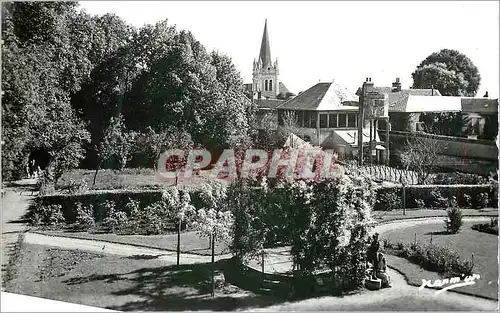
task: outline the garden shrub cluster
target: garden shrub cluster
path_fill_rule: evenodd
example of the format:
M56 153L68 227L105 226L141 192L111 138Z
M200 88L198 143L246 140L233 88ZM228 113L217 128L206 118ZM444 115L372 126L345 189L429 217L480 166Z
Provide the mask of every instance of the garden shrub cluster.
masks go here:
M465 208L481 209L487 207L496 207L498 202L498 190L497 186L491 185L412 185L405 188L406 208L445 208L450 207L450 201L454 196L458 207ZM402 186L395 186L393 187L378 187L376 192L377 198L375 210L388 210L395 208L401 207ZM397 201L394 195L397 195Z
M455 251L447 247L443 247L433 244L423 244L419 242L414 242L409 244L400 242L393 244L389 242L386 242L385 247L389 253L405 258L427 270L439 273L447 277L458 277L472 275L474 267L473 261L461 258Z
M356 177L346 177L322 181L297 181L285 183L273 180L256 183L234 183L227 193L239 196L227 198L233 199L231 206L235 220L234 225L232 250L238 259L243 260L260 256L264 247L290 244L292 257L297 270L294 275L300 277L307 277L319 271L330 270L334 281L341 282L343 290L354 289L362 285L365 275L365 260L368 238L368 229L373 221L371 217L371 211L375 202L374 189L370 187L371 182L367 177L360 176ZM297 287L304 292L311 288L300 283Z
M473 229L478 231L487 233L497 235L499 234L498 229L498 218L491 218L491 219L490 223L476 224L473 225L472 228Z
M432 184L437 185L452 185L456 184L471 185L479 185L488 183L488 178L475 174L464 173L458 172L453 172L451 173L441 173L435 174L432 179Z

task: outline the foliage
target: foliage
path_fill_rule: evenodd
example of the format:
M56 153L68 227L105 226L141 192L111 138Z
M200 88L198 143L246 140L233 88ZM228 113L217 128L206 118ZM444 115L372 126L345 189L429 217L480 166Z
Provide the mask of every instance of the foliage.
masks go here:
M234 219L232 213L228 210L227 199L227 189L223 184L217 183L212 184L203 184L200 190L200 197L203 202L203 207L197 210L192 219L191 224L192 228L198 232L201 236L213 238L218 241L221 240L227 240L232 236L231 231Z
M477 195L477 197L476 204L476 208L481 209L486 208L490 202L489 199L488 193L483 192Z
M76 215L77 213L75 225L77 229L86 230L95 226L95 222L93 214L94 213L93 206L91 205L87 205L85 206L81 204L83 203L77 203L76 208Z
M418 184L424 184L431 173L437 169L438 155L445 151L447 146L443 146L443 143L429 136L422 135L424 136L416 136L407 140L406 144L403 148L400 155L401 161L406 168L416 172L417 176Z
M455 50L444 49L433 53L423 60L412 75L414 81L413 88L437 88L443 96L466 96L471 97L475 96L480 83L481 78L478 69L468 57L461 53Z
M448 233L454 234L458 233L460 229L463 224L462 217L462 213L461 209L456 206L451 206L451 207L447 209L447 218L445 222L446 229Z
M478 201L472 201L472 207L470 199L477 199L482 192L492 200L491 203L496 203L497 199L496 193L497 187L494 185L412 185L405 188L406 204L406 208L446 208L450 206L450 199L455 198L459 207L464 208L477 208ZM402 194L402 186L395 186L393 187L377 187L375 191L379 202L383 193L393 191L398 195ZM379 210L381 206L375 206L375 209Z
M290 111L283 112L279 112L278 119L278 126L277 130L278 142L284 141L292 133L297 135L300 128L299 127L298 118L294 112Z
M438 113L430 112L428 113L421 113L422 120L425 124L426 128L425 127L426 132L437 135L453 136L458 137L463 137L466 126L466 122L467 118L460 112L440 112Z
M471 185L478 184L476 185L485 184L489 181L482 176L476 174L472 174L457 172L450 173L439 173L434 175L432 179L432 183L437 185L441 185L464 184Z
M65 222L64 217L62 213L62 209L61 205L37 205L35 210L29 214L29 221L32 226L59 226Z
M376 201L376 203L375 210L386 211L390 211L395 210L401 208L402 203L401 198L401 196L397 194L395 190L390 190L390 189L386 192L380 192L379 197Z
M137 134L132 131L128 132L125 127L123 117L121 114L116 117L112 117L106 130L105 131L104 136L99 146L98 155L102 162L107 160L109 162L111 157L115 157L118 162L120 171L124 169L131 157L131 154L134 148L136 138Z
M366 245L368 237L367 229L371 223L371 210L374 204L373 192L368 177L346 177L320 181L298 181L266 180L243 183L239 182L229 186L231 192L240 196L231 203L235 218L232 251L241 259L256 257L265 246L271 246L291 244L292 258L298 269L295 275L305 277L319 270L331 269L336 280L342 280L345 289L357 288L364 278L364 259L359 257L366 255Z
M498 218L491 218L491 219L490 223L478 224L474 224L472 227L472 229L482 232L497 235L499 234L498 229Z
M399 242L395 244L389 243L385 246L390 249L388 252L407 259L415 263L420 265L427 270L439 273L446 277L459 277L472 275L474 267L473 261L464 260L453 250L447 247L443 247L433 244L423 244L416 242L409 244Z
M2 90L5 92L2 103L3 132L5 143L3 150L5 178L15 178L20 174L31 152L44 149L51 157L45 172L45 184L54 184L64 171L77 166L84 155L83 147L90 139L84 124L71 106L69 101L71 94L78 90L83 80L87 78L91 68L91 64L86 56L90 48L85 41L85 35L91 36L80 22L87 17L82 13L77 13L74 3L56 4L41 2L13 2L3 7L3 19L2 38L4 38L2 72ZM36 25L39 20L45 21Z

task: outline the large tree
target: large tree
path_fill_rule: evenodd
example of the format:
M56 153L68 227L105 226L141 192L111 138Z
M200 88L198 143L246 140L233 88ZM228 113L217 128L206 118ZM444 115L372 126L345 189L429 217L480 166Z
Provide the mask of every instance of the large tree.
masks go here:
M461 53L455 50L445 49L440 50L440 51L433 53L420 63L412 75L414 81L413 88L436 88L443 96L475 96L479 87L481 78L478 69L468 57Z
M39 2L16 2L2 4L3 29L2 36L4 43L2 54L2 89L4 93L2 104L2 128L4 141L2 159L3 176L8 179L19 177L32 152L43 150L49 159L44 176L48 182L55 182L64 169L77 166L83 155L82 147L89 139L84 123L78 117L69 102L70 95L78 90L82 82L87 78L91 68L87 55L90 47L84 36L85 32L82 28L81 15L75 10L76 4L69 2L61 3Z

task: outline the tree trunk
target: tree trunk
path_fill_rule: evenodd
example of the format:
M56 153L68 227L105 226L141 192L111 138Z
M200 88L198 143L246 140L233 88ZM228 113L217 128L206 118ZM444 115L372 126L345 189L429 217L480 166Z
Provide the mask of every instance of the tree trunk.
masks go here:
M179 219L178 226L177 247L177 265L180 265L180 247L181 229L182 221L183 220Z
M214 256L215 252L214 250L215 242L215 236L212 235L212 240L211 244L212 248L212 294L211 294L213 298L215 295L215 276L214 278L215 272L215 260Z
M99 170L101 166L103 161L101 160L103 159L100 160L95 172L93 180L93 186L94 186L96 182L96 178Z

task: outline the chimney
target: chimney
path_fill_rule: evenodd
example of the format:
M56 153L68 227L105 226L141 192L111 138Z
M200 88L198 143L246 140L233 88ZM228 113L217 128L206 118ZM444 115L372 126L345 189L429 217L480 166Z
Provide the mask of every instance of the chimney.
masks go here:
M489 97L488 92L487 90L484 96L482 97L487 98Z
M401 87L400 78L396 78L395 82L392 83L392 92L397 92L401 91Z

